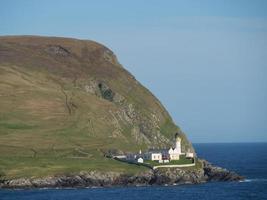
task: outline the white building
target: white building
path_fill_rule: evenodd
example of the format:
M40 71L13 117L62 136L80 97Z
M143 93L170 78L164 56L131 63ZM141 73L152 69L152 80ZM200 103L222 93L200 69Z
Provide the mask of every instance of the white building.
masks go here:
M182 153L181 150L181 139L178 135L175 140L175 148L177 152L177 153L181 154Z
M137 159L138 164L139 163L144 163L144 159L140 157Z
M151 153L151 160L153 160L157 161L162 160L162 153L158 152L154 152L156 153Z
M193 152L189 149L188 149L185 156L187 157L185 158L194 158L195 156Z
M194 154L189 152L186 153L186 158L194 158Z
M181 148L181 138L178 136L176 136L175 141L175 146L174 148L170 148L168 151L169 156L170 160L179 160L180 158L181 153L182 155Z
M162 153L159 151L152 151L154 150L150 151L149 152L145 154L145 157L147 160L158 161L162 160Z
M169 159L172 160L179 160L180 159L180 155L178 150L175 148L170 148L168 152L169 156Z

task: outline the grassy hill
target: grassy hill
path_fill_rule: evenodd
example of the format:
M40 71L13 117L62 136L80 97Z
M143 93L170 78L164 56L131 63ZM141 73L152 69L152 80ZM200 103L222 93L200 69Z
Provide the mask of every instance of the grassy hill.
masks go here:
M184 149L193 148L182 132L173 122L168 113L157 99L128 72L120 65L112 51L102 45L92 41L51 37L22 36L0 37L0 176L7 177L36 177L76 172L84 170L102 170L127 171L131 174L145 169L135 166L131 166L104 158L103 153L111 149L115 149L119 151L136 151L153 147L163 147L171 144L174 135L177 131L181 135Z

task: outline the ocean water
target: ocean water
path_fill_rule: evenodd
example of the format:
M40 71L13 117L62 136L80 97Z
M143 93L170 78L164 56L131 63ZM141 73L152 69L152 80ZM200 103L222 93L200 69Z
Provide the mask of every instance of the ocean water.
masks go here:
M0 190L0 200L11 200L15 199L22 200L34 200L32 199L44 200L49 199L54 200L65 200L69 199L78 200L92 200L96 199L103 200L121 200L126 199L133 200L140 199L145 200L156 199L175 200L173 199L194 200L202 200L200 199L215 200L241 200L245 199L258 200L262 200L267 199L267 143L247 143L245 144L238 143L234 144L194 144L199 157L202 157L217 165L233 170L246 177L246 180L242 182L217 182L195 185L148 187L108 188L82 189L41 189L19 190Z

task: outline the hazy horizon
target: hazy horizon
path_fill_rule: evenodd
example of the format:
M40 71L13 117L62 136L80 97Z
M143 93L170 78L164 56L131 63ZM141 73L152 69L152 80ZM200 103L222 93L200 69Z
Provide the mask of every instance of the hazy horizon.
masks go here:
M131 2L119 0L115 2L93 1L56 1L48 0L43 2L31 0L26 1L10 0L3 0L0 6L0 35L37 35L71 37L94 40L103 44L112 49L123 66L128 70L161 101L176 122L182 129L193 143L231 142L267 142L267 9L267 1L261 0L227 0L223 1L215 0L193 1L145 1L138 0Z

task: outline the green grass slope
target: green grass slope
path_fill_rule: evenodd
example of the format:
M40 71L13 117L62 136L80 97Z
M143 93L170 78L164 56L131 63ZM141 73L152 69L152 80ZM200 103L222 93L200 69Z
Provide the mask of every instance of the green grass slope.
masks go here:
M185 136L173 122L168 113L157 99L120 65L112 51L97 42L63 38L28 36L0 37L0 176L6 177L45 176L66 173L72 173L84 170L101 170L126 171L134 173L145 169L135 166L131 166L104 158L103 153L111 149L115 149L126 152L131 151L144 150L150 147L163 147L171 144L175 132L179 132L183 139L183 148L193 148Z

